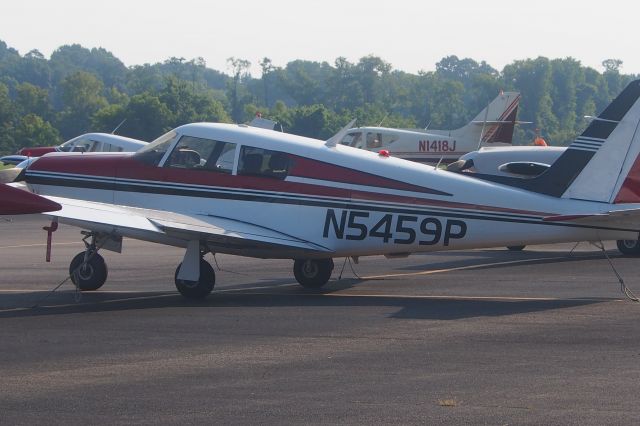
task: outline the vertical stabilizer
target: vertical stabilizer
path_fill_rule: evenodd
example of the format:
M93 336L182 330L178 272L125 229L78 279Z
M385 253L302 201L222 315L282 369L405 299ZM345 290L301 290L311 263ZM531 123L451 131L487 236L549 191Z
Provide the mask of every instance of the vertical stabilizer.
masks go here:
M586 164L567 189L562 197L612 203L622 187L624 190L620 198L626 202L639 202L640 198L623 195L629 191L634 192L635 185L633 183L639 176L635 166L640 150L640 139L638 133L638 125L640 121L640 81L636 80L630 83L620 94L587 128L568 148L564 155L569 160L574 159L573 164L580 164L586 160ZM624 184L626 177L630 177L626 187Z
M531 179L526 179L500 176L476 175L480 178L552 196L608 203L640 203L640 136L638 130L640 119L640 79L630 83L605 109L597 118L593 119L584 132L574 140L557 160L543 174Z
M450 132L451 136L461 140L469 140L476 141L476 144L482 146L497 143L511 144L516 121L517 110L521 96L518 92L501 92L498 96L481 111L477 115L473 120L466 125Z

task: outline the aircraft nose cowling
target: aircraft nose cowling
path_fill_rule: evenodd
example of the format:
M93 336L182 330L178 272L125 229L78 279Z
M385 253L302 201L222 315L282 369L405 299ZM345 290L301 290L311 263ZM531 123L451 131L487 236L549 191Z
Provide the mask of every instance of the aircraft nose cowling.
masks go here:
M15 215L40 213L61 210L61 205L38 195L6 185L0 185L0 215Z

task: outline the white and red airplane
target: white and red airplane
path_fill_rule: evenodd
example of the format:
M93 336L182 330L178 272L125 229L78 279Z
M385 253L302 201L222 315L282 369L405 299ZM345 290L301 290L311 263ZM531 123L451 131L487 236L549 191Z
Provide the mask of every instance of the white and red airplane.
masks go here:
M361 127L348 130L341 139L341 144L376 152L382 149L389 151L392 156L418 162L432 164L441 163L445 164L453 162L466 153L477 150L482 146L511 146L515 124L520 123L516 121L517 111L521 95L517 92L502 92L470 122L461 128L453 130L417 129L399 129L380 127Z
M186 248L184 257L175 274L176 287L186 297L201 298L213 291L215 272L203 258L206 253L223 253L262 258L293 258L296 281L305 287L320 288L331 278L334 258L384 254L390 257L419 252L561 242L637 239L640 228L640 101L640 80L630 83L545 172L531 179L503 176L470 177L388 156L385 151L377 154L337 144L338 136L326 142L283 133L231 124L188 124L169 132L134 154L93 155L53 154L42 157L25 170L26 187L46 205L36 206L36 210L58 210L45 213L56 221L86 229L86 250L74 257L69 268L74 282L83 290L98 289L107 279L107 267L97 251L102 248L120 251L123 236ZM0 215L20 212L9 197L3 196ZM33 211L33 199L29 199L26 207Z

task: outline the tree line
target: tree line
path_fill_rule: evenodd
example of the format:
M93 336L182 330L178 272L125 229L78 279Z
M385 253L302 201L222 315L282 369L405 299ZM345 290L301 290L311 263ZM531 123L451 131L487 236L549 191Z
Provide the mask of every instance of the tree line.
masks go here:
M23 55L0 40L0 154L12 153L25 146L52 145L86 132L112 132L120 123L117 134L150 141L172 128L191 122L248 122L258 111L265 117L279 122L285 131L326 140L354 117L359 125L382 125L387 127L448 129L459 127L471 119L502 90L522 92L518 119L535 123L516 128L515 143L525 144L532 141L536 127L552 145L566 145L585 127L584 117L600 112L635 76L620 73L622 62L616 59L603 60L603 72L584 66L574 58L550 59L543 57L515 61L498 71L484 61L448 56L437 63L435 71L413 74L393 69L392 65L377 56L366 56L354 63L340 56L334 63L294 60L279 68L267 56L260 61L261 75L258 79L250 74L251 63L243 58L228 58L226 72L208 68L202 58L190 59L172 57L160 63L127 67L111 53L101 48L88 49L76 44L59 47L48 59L35 49Z

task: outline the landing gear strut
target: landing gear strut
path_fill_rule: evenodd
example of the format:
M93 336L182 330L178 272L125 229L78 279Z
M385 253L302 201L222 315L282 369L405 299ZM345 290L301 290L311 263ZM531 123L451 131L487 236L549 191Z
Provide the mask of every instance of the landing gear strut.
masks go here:
M93 291L99 289L106 281L108 273L107 267L103 257L98 254L95 242L96 238L94 234L88 234L83 241L86 246L86 250L76 255L72 260L69 267L69 272L72 282L82 291ZM91 238L90 244L85 240L89 237Z
M294 261L294 275L299 284L306 288L313 289L319 289L327 283L331 276L334 265L333 261L330 257L329 259L299 259Z

